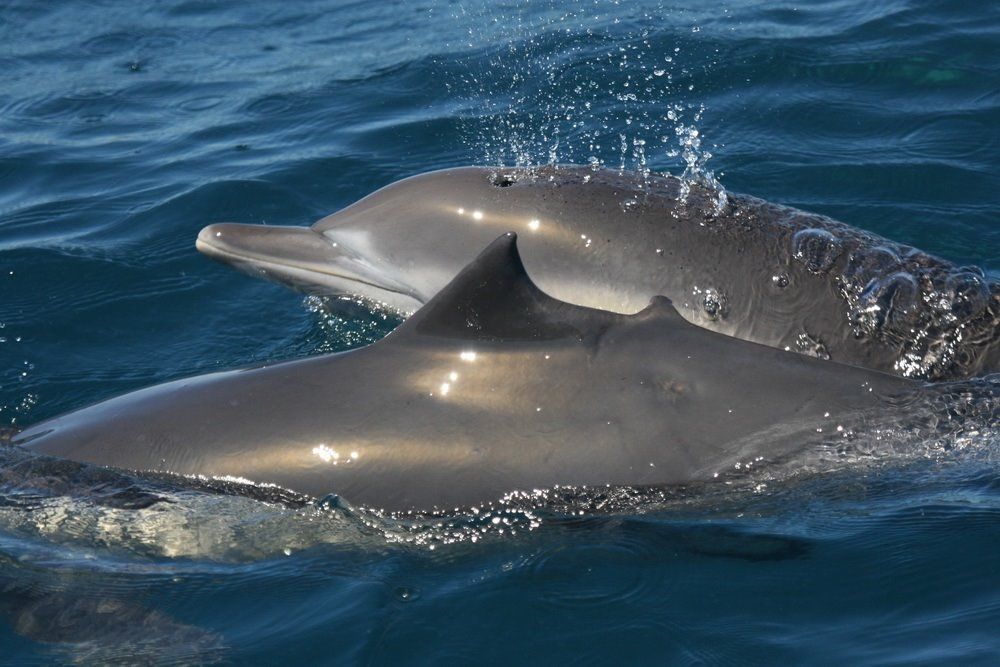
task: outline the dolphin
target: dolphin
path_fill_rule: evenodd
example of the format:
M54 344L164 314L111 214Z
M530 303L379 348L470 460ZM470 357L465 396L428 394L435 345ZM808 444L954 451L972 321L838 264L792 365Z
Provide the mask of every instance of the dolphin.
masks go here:
M742 339L909 377L952 380L1000 370L1000 283L972 267L956 267L940 259L823 217L741 195L728 194L662 174L642 179L633 173L571 166L532 169L456 168L419 175L389 185L308 228L220 223L202 229L195 246L210 257L310 293L360 296L408 314L430 299L493 238L507 230L521 231L524 262L540 287L558 300L618 313L637 313L655 294L669 297L684 318L703 327Z
M474 506L513 492L586 485L658 486L710 479L733 468L784 460L824 438L836 443L921 388L915 381L783 351L719 334L686 322L666 297L658 296L636 314L622 314L569 304L547 294L532 281L518 253L515 233L500 236L423 307L382 340L356 350L183 379L144 389L39 423L14 436L13 443L45 455L127 469L242 478L316 496L335 493L356 504L393 511Z

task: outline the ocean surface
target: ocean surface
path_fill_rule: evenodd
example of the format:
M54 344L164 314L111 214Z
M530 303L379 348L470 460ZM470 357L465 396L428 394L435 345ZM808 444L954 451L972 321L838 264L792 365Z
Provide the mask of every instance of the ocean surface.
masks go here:
M594 163L634 170L667 171L826 215L996 276L1000 269L1000 4L955 0L818 0L813 2L449 1L45 2L10 0L0 5L0 426L22 426L145 385L221 368L345 349L375 341L399 323L395 316L308 298L211 262L193 249L200 227L218 221L306 225L401 177L462 164ZM950 406L962 428L920 436L904 457L881 451L820 473L807 470L751 484L551 499L547 504L501 503L480 512L402 519L356 509L347 498L306 499L268 489L137 475L37 458L13 447L0 447L0 665L112 663L353 664L1000 665L1000 440L995 429L996 379L973 382L978 418Z

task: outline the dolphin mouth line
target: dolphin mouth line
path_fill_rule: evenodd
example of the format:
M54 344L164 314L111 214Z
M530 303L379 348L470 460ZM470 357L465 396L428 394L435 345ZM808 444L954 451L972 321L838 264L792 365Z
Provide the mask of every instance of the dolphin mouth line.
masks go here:
M240 260L259 265L281 269L292 269L312 274L324 275L350 282L367 285L376 289L411 298L423 303L423 299L418 299L414 294L371 281L364 280L355 276L348 276L338 273L300 265L292 262L280 263L264 257L246 253L235 252L229 249L224 249L214 244L209 240L198 237L196 241L196 249L203 252L207 248L210 252L204 253L210 257L218 256Z

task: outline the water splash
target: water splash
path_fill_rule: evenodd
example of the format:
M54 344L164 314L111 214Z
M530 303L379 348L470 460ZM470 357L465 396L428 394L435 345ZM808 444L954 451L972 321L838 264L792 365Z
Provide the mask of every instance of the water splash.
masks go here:
M336 352L372 344L378 341L400 324L407 314L398 312L385 304L349 297L331 297L309 296L304 299L305 308L316 318L319 339L315 343L312 349L313 353Z
M705 105L694 100L700 81L717 66L716 53L698 53L689 35L666 27L663 18L683 11L660 6L634 10L612 0L557 5L522 1L505 7L502 18L490 5L462 3L457 10L464 22L481 27L470 28L463 48L472 49L455 81L447 83L451 94L468 101L467 146L476 159L499 166L532 167L541 164L574 163L636 171L645 181L654 170L677 169L686 182L700 183L717 193L716 208L720 211L726 204L726 193L707 164L713 155L704 137Z
M39 398L37 394L30 391L24 391L19 397L9 403L0 403L0 420L6 421L10 425L16 425L27 416L37 403ZM12 366L4 369L0 377L0 389L8 389L12 386L24 387L34 369L34 364L25 358L19 362L14 362ZM22 343L22 336L15 334L11 334L5 322L0 322L0 345L7 346L16 346Z
M684 105L675 104L666 117L677 122L674 131L680 148L667 151L668 157L681 157L685 166L681 178L681 187L680 196L682 200L687 201L692 183L699 183L715 194L714 208L717 215L723 210L728 200L726 192L712 171L707 168L707 162L712 158L712 153L702 148L702 137L697 125L702 119L705 109L703 105L698 107L694 112L690 123L685 124L683 120L686 109ZM666 136L660 140L666 142Z

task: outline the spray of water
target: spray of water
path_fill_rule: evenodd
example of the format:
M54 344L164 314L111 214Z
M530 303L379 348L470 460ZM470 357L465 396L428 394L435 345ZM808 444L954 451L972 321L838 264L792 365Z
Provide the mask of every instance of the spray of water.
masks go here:
M0 424L18 425L25 418L38 401L38 395L31 392L22 392L19 398L8 402L0 402ZM28 360L13 361L0 370L0 388L18 387L25 384L34 368L34 364ZM0 347L0 352L16 350L22 343L22 337L16 333L12 333L5 322L0 322Z
M717 52L708 52L693 36L701 27L683 25L683 14L660 5L638 9L612 0L537 3L520 0L500 10L481 3L461 3L457 10L465 24L472 25L461 48L467 53L455 81L448 83L452 94L467 101L466 142L474 158L499 166L530 167L541 164L572 163L634 171L645 181L653 171L678 171L686 183L699 183L717 191L720 211L726 200L724 190L707 164L713 155L701 129L707 108L697 100L699 82L717 66Z

